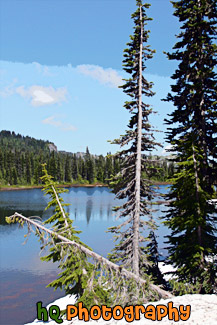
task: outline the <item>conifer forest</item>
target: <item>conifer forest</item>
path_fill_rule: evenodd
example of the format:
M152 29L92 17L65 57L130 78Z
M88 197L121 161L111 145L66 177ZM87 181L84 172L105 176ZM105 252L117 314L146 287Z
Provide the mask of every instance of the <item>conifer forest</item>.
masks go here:
M120 159L112 156L109 152L107 156L99 155L97 156L90 153L87 146L86 152L70 153L57 150L56 146L48 141L38 140L8 131L0 131L0 182L1 186L8 185L41 185L42 168L42 164L46 163L49 174L53 176L55 181L61 184L104 184L108 185L110 178L120 170ZM152 176L155 181L166 181L174 174L174 165L173 161L168 160L163 157L156 156L154 163L151 155L148 156L150 168L156 166L158 173Z

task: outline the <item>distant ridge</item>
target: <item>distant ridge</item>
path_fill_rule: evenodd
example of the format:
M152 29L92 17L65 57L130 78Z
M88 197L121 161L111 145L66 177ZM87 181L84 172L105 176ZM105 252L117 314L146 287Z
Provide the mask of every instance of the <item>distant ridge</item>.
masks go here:
M37 152L41 150L45 152L49 152L56 151L57 153L57 148L55 144L51 142L42 140L39 140L29 136L22 136L21 134L17 134L13 131L2 130L0 133L0 147L3 147L8 149L12 151L12 152L19 151L27 152L25 151Z
M47 140L36 139L32 137L28 136L24 136L20 134L17 134L13 131L3 130L1 131L0 132L0 148L3 147L6 149L11 150L14 154L15 152L16 151L21 152L19 151L37 153L41 150L45 153L50 153L54 152L58 153L58 152L65 155L76 155L76 157L84 159L84 158L86 154L85 152L80 152L74 153L61 150L59 151L57 147L54 143ZM97 156L95 155L91 154L91 156Z

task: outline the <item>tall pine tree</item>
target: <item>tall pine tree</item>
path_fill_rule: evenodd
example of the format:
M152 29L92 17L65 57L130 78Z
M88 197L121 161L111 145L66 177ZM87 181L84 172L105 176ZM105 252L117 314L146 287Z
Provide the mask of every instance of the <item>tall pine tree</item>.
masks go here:
M213 184L216 177L217 165L217 126L216 122L217 110L216 92L217 88L215 68L217 62L216 58L217 48L213 41L216 36L216 19L217 15L216 0L180 0L172 3L175 9L174 13L182 24L182 31L178 36L179 40L174 47L174 52L168 55L168 59L180 61L178 68L172 77L177 82L171 86L173 94L169 93L166 100L173 103L175 109L166 122L169 126L167 140L173 147L171 151L176 153L177 170L172 188L168 198L171 200L170 208L165 218L167 224L172 231L168 238L170 259L176 266L179 279L195 284L197 282L201 283L200 292L212 292L215 284L216 261L214 256L217 252L217 243L215 223L217 219L214 213L216 208L208 202L214 196L214 188Z
M126 148L115 155L121 160L121 171L116 176L114 180L114 192L117 198L126 200L122 206L116 208L119 212L121 217L126 217L126 221L119 226L110 228L110 231L114 233L118 243L110 256L112 260L119 262L130 270L139 277L140 271L140 266L147 263L147 257L142 246L145 239L143 235L144 226L152 228L154 227L147 204L151 197L150 182L142 178L142 174L147 171L147 158L142 152L148 152L154 148L155 143L150 124L148 119L152 110L148 104L143 103L142 99L143 95L149 97L155 95L152 91L152 83L147 81L143 76L143 72L146 68L145 61L152 58L154 51L150 49L148 45L143 44L147 42L149 31L144 30L144 26L152 19L147 17L145 10L151 5L143 4L141 0L137 0L137 10L131 15L134 22L134 34L130 36L130 41L128 44L128 48L124 50L124 58L123 62L124 70L132 76L128 79L124 79L126 83L121 87L126 94L130 96L130 101L126 101L124 107L130 112L131 116L126 134L112 142ZM144 215L146 220L143 220Z

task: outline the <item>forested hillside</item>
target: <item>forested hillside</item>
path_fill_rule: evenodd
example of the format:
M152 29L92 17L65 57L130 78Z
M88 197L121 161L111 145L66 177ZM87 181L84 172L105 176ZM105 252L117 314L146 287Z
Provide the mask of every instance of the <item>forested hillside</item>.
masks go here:
M60 183L88 183L86 184L100 183L107 184L112 174L116 174L120 169L120 159L114 157L110 155L105 156L101 155L97 156L90 153L87 147L86 153L70 153L58 151L56 145L48 141L38 140L31 137L25 136L8 131L0 131L0 185L41 185L42 168L41 164L47 163L48 173L54 177L54 180ZM156 165L159 171L157 179L163 181L173 174L174 168L173 163L166 160L161 160L160 157L154 157L154 164L153 158L150 154L150 167Z

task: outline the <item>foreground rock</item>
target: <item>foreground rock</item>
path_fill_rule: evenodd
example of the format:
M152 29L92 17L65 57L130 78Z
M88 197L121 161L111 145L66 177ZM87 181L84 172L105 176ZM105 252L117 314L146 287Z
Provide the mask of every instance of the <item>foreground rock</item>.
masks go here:
M181 320L177 321L171 320L168 319L168 316L163 317L161 321L157 321L150 320L144 317L144 316L141 312L140 316L140 320L134 321L130 324L146 325L152 325L156 323L164 325L184 324L191 325L217 325L217 295L187 295L175 297L172 299L162 300L144 305L146 307L150 305L156 306L160 304L168 307L168 303L172 301L173 303L173 307L175 307L179 310L180 305L191 305L191 313L189 319L185 321ZM101 318L98 321L94 320L90 320L89 322L81 321L76 317L69 321L64 320L62 324L65 325L73 324L74 325L85 324L89 323L93 325L96 324L104 325L105 324L109 325L113 324L117 324L121 325L125 324L129 324L124 318L118 321L113 319L106 321ZM59 299L47 306L47 310L51 305L56 305L60 307L61 310L66 309L67 304L73 305L75 302L75 298L72 296L67 296ZM53 320L46 322L35 320L32 324L43 324L56 325L57 323Z

